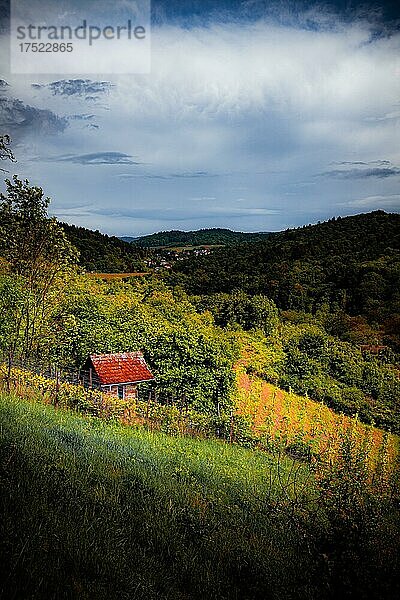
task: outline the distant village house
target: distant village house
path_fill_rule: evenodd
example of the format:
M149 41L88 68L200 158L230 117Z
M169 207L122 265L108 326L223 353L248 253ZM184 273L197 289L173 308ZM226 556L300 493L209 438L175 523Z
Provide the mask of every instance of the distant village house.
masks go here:
M122 399L136 399L138 396L138 385L145 382L154 381L154 377L147 365L143 356L142 352L127 352L121 353L90 355L86 361L81 372L82 383L86 387L97 389L116 396Z

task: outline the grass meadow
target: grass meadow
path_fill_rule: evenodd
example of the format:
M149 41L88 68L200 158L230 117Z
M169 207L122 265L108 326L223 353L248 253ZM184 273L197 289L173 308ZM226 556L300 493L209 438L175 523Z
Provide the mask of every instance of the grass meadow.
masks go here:
M248 450L222 441L170 436L141 427L128 427L4 394L0 396L1 465L1 597L8 600L33 599L194 599L276 600L336 598L394 598L399 588L399 514L392 497L376 501L361 487L361 479L353 475L344 488L342 478L334 472L321 483L307 464L277 454ZM347 500L349 511L343 516L340 498Z

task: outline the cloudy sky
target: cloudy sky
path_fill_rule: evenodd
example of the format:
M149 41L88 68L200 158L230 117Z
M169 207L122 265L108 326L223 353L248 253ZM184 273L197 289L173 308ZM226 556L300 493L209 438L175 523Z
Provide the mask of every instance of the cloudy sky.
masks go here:
M10 133L18 163L10 169L42 187L52 199L51 211L61 220L118 235L139 235L161 230L224 227L244 231L272 231L338 216L378 210L400 211L400 17L395 3L303 2L160 0L152 1L151 72L145 75L113 75L109 73L63 75L17 75L9 73L7 4L1 0L0 74L0 131ZM109 1L110 16L119 4L126 7L132 0Z

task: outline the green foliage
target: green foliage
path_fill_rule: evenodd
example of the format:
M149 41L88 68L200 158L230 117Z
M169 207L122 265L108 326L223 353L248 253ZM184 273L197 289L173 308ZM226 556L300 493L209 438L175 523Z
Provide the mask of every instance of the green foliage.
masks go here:
M279 381L284 367L285 354L282 349L282 345L278 336L266 339L261 331L251 331L244 334L241 332L237 332L237 337L242 349L242 356L246 366L246 370L249 374L253 374L267 381L276 385Z
M330 335L314 322L280 322L274 304L265 297L248 295L239 292L190 298L179 288L172 292L159 281L141 283L95 282L83 277L70 287L64 313L64 334L58 340L58 348L65 339L65 354L70 364L81 365L89 353L96 353L142 349L156 377L159 400L164 403L186 402L196 410L214 414L227 409L232 401L234 390L233 364L245 353L247 370L273 383L323 402L335 410L350 415L359 414L361 419L400 432L399 410L400 382L392 366L363 355L359 349Z
M307 395L316 400L324 402L336 411L351 415L359 414L360 418L369 423L374 421L380 426L400 432L399 402L400 392L400 382L395 368L376 359L364 357L360 350L350 344L328 335L322 328L315 325L302 323L297 325L290 323L283 326L280 331L281 341L284 357L279 370L279 384L286 389L290 389L302 395Z
M265 296L258 295L250 296L241 291L236 291L231 294L215 294L207 296L194 297L193 300L199 311L209 310L212 314L217 324L223 327L240 325L244 330L255 329L262 329L267 336L273 333L279 322L278 311L274 303Z
M34 587L38 598L87 597L95 600L104 598L188 599L282 598L291 596L291 590L306 589L298 598L318 597L318 564L306 553L306 546L285 508L286 499L295 497L290 490L292 461L273 459L269 456L215 441L182 438L118 427L8 397L0 399L0 467L2 490L0 497L2 566L11 576L0 580L0 589L7 598L13 590L17 597L29 597ZM299 484L305 483L309 475L301 465L296 471Z
M25 303L25 296L24 283L22 278L4 274L0 276L0 311L1 315L0 326L0 349L5 353L10 346L18 349L22 343L21 329L19 326L19 320L21 317Z
M318 496L317 503L323 511L326 519L324 532L321 539L321 549L329 566L332 579L332 597L371 598L385 598L400 591L400 582L398 575L400 566L399 557L395 550L396 544L395 539L399 533L400 520L391 518L390 514L398 492L398 472L388 478L384 465L387 458L387 449L383 443L381 450L379 477L371 484L368 477L368 456L370 440L367 436L361 441L354 423L354 428L338 431L339 441L339 451L335 461L331 460L329 451L316 468ZM393 580L389 575L392 567L397 574ZM392 565L388 569L388 561Z
M126 411L131 407L130 402L111 395L104 394L98 390L86 389L82 386L58 381L54 378L45 377L28 370L13 367L9 373L11 389L18 390L19 395L30 397L36 401L48 404L52 404L60 408L69 409L98 417L107 420L113 419L122 420ZM5 366L0 365L0 380L5 380L7 373Z
M189 301L179 294L177 298L164 287L138 284L89 282L85 276L70 288L65 310L70 315L72 326L65 336L69 340L71 351L69 360L77 366L81 366L88 354L141 349L155 374L159 399L165 403L184 399L196 409L214 413L231 405L234 386L233 362L239 357L239 348L233 336L216 327L209 314L199 315Z
M400 315L400 259L400 215L376 211L369 214L333 219L328 222L272 234L262 241L215 250L208 256L191 258L176 263L167 278L172 285L179 283L191 294L203 294L230 293L238 289L251 295L262 294L274 301L279 308L288 311L304 311L322 318L321 309L325 308L325 327L332 327L331 332L351 341L359 343L381 343L390 345L396 351L400 351L400 341L398 323ZM328 324L327 309L329 314L334 315L336 323ZM361 317L364 321L363 325L351 319Z
M228 229L213 228L187 232L177 230L165 231L137 238L123 238L130 241L133 246L142 247L172 247L187 246L210 245L230 245L239 243L245 241L254 241L263 239L270 234L266 233L247 233L235 232Z
M389 600L398 596L400 520L395 496L391 502L390 489L373 497L365 492L363 464L348 445L343 445L343 464L314 478L307 464L214 441L169 436L140 429L130 429L0 395L0 483L0 542L3 568L8 575L0 580L0 592L4 597L69 598L145 598L149 600L201 600L205 598L257 600L269 599L371 598Z
M44 197L43 190L36 186L30 186L28 180L22 181L15 175L12 180L6 180L7 194L0 194L0 255L7 260L13 273L27 277L29 281L33 283L35 277L54 277L54 272L61 272L68 268L75 263L77 257L76 250L68 241L64 233L55 218L49 218L46 212L51 199Z
M76 249L71 245L55 219L47 217L47 210L50 200L44 197L42 188L30 186L28 181L20 181L15 175L12 181L6 180L7 194L0 194L0 256L5 260L3 280L0 289L1 296L0 300L9 332L9 336L4 332L0 343L10 359L41 354L44 359L49 346L55 319L57 318L67 278L71 276L77 259Z
M312 454L311 445L304 441L300 440L287 445L285 449L286 454L294 458L295 459L307 462L311 462Z
M89 272L110 273L120 273L139 272L146 271L146 265L144 260L148 253L114 236L109 236L99 232L65 223L60 223L67 237L70 241L79 251L80 255L79 260L79 264Z

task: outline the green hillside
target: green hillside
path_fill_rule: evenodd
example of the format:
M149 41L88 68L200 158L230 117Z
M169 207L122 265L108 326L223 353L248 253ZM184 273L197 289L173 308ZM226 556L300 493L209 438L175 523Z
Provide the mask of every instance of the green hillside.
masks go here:
M114 425L2 394L0 398L0 441L1 509L0 534L1 565L0 594L3 598L72 599L105 600L109 598L159 600L230 600L293 599L304 600L363 597L390 600L398 595L399 536L398 506L368 493L359 470L344 484L340 471L319 482L304 464L214 441L182 438Z
M80 265L88 271L107 273L144 271L146 267L143 262L145 256L144 252L117 237L107 235L100 232L64 223L61 224L69 240L79 251L80 255L79 259Z
M325 311L328 330L336 335L345 336L349 333L353 333L352 342L389 345L398 352L400 344L400 215L377 211L372 213L342 218L332 219L327 222L277 233L260 242L215 250L211 255L182 261L174 265L173 273L167 278L172 285L179 284L192 294L230 293L235 290L241 290L251 295L262 294L274 301L282 311L292 311L291 317L295 319L294 310L315 316L318 311Z
M10 579L2 581L4 598L11 589L17 598L27 598L38 585L40 598L102 598L191 599L248 597L248 591L257 586L258 593L287 595L318 572L305 551L304 544L284 513L276 514L274 502L284 502L284 493L278 484L272 488L267 475L276 465L269 456L211 441L180 438L112 425L4 396L0 399L1 452L2 498L2 557L6 557ZM290 477L290 461L284 460L281 466L282 483ZM307 471L302 467L298 475L303 483Z
M270 234L266 232L254 233L235 232L228 229L218 228L213 228L209 229L202 229L194 231L181 231L177 230L165 231L137 238L124 237L122 239L131 243L132 245L142 247L164 247L187 246L210 245L228 245L235 244L246 241L254 241L263 239Z
M130 252L148 252L93 232L61 225L47 214L48 201L42 190L14 177L0 203L0 315L1 386L0 401L0 597L9 599L158 600L328 600L357 598L387 600L400 596L399 512L397 455L394 438L371 424L400 433L398 357L395 325L399 312L399 216L378 212L275 235L265 240L214 251L207 260L183 261L170 275L158 269L147 279L103 280L80 272L69 231L81 245L84 261L125 258ZM138 403L65 383L90 354L141 350L156 379L153 390L142 384ZM330 417L334 444L324 435L326 410L322 403L349 417ZM364 351L359 342L376 338L392 346ZM79 416L66 409L83 410L100 418ZM293 392L320 402L301 401ZM55 379L44 378L51 364ZM158 426L171 436L154 433Z

